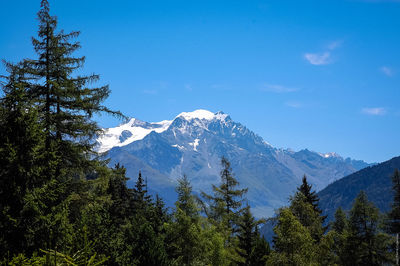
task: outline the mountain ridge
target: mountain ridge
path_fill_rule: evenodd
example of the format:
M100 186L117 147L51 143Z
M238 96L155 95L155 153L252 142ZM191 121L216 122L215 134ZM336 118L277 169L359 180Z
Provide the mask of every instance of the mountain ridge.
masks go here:
M390 210L390 205L393 200L392 182L391 177L395 169L400 169L400 156L398 156L376 165L367 167L349 175L329 185L318 193L320 200L319 205L325 215L328 215L328 220L332 220L335 212L338 207L341 207L345 210L350 210L354 200L361 190L365 191L370 201L371 201L383 212Z
M173 186L178 178L186 174L191 180L195 191L209 191L211 184L219 183L220 159L223 155L230 160L235 174L242 186L249 188L248 199L257 216L272 215L274 210L286 203L287 198L300 182L302 177L305 173L315 188L320 189L340 178L369 165L365 162L349 159L345 159L334 153L323 154L306 149L296 152L286 149L279 149L275 148L258 135L240 123L233 121L230 116L222 112L213 113L206 110L197 110L193 112L182 112L172 120L164 120L160 122L146 122L133 118L126 123L114 128L105 129L103 136L98 139L99 151L108 151L108 157L111 164L119 162L126 167L129 176L136 177L138 171L142 169L142 174L147 175L149 180L149 185L162 193L169 185Z

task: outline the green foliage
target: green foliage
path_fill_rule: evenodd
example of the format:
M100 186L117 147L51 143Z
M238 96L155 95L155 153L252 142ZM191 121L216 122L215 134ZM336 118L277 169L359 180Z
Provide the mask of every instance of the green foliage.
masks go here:
M241 259L238 262L239 265L265 265L266 257L269 253L269 246L265 239L260 236L258 229L259 224L263 223L265 221L261 220L257 221L251 213L249 205L243 209L238 226L238 230L237 234L238 242L236 250Z
M347 237L345 246L346 254L345 258L346 260L346 265L380 265L384 263L390 262L390 257L388 253L388 248L390 240L388 236L378 231L379 219L379 210L370 202L368 200L365 192L361 191L356 199L350 212L348 227L349 232Z
M42 172L41 165L43 146L42 133L38 124L38 110L33 106L31 101L26 92L26 76L24 72L20 71L20 66L6 63L6 68L10 76L4 77L5 81L2 89L5 96L0 101L0 215L0 225L1 229L0 240L0 256L4 256L7 250L13 250L14 253L22 252L24 248L21 244L24 238L25 231L23 222L21 220L21 213L24 208L24 199L27 193L35 187L42 184L41 179Z
M297 192L291 199L291 203L290 207L289 207L293 214L299 221L303 226L307 228L311 235L314 240L318 243L321 239L324 233L324 228L322 224L324 219L324 217L320 215L318 211L316 211L313 205L309 203L309 202L303 193Z
M322 211L319 207L319 198L316 192L312 190L312 185L310 185L307 181L306 175L304 175L302 179L302 183L300 187L297 188L298 192L302 193L304 196L304 201L312 206L314 211L315 212L319 214L321 221L323 225L325 221L327 217L328 216L322 216ZM318 242L327 229L327 227L323 227L321 232L312 235L314 239Z
M275 250L270 255L267 262L267 265L316 265L316 255L315 242L307 228L303 226L293 214L289 208L282 208L279 213L277 226L273 229L276 235L274 239L274 244Z
M203 192L202 195L209 203L208 208L204 208L205 212L210 219L216 223L214 224L221 226L221 230L228 232L228 243L230 242L231 238L236 231L242 209L241 208L243 200L243 196L247 193L247 189L238 189L239 183L234 177L232 173L232 169L228 160L223 156L221 160L222 169L220 174L221 178L221 184L218 186L212 185L213 195L209 195Z
M134 188L127 188L126 169L118 164L112 169L106 166L106 162L100 160L94 150L94 137L101 132L97 124L91 119L94 113L103 112L119 115L101 104L110 93L108 87L93 88L88 85L99 79L98 75L82 76L73 74L84 64L84 57L72 57L81 44L72 40L79 36L78 32L65 33L57 30L57 18L50 15L49 1L43 0L38 14L39 22L38 38L32 38L37 59L26 59L17 64L5 63L8 74L2 78L1 88L4 96L0 100L0 255L2 265L227 265L378 265L394 262L390 250L393 245L393 238L383 233L380 227L380 215L375 206L368 201L365 193L360 193L353 205L349 217L340 208L336 213L331 232L325 233L326 228L322 226L325 218L318 206L319 199L304 176L302 185L291 199L290 207L280 209L275 229L274 250L270 249L269 245L258 231L258 226L262 221L254 218L249 207L241 208L247 189L239 189L239 182L234 178L229 161L223 156L220 186L212 185L213 195L201 194L208 202L202 204L194 197L190 183L186 176L179 180L177 189L178 199L171 214L158 194L155 199L148 194L147 183L139 172ZM397 170L393 176L394 201L389 216L391 233L398 233L399 228L397 221L400 216L400 178ZM201 206L208 217L200 215Z

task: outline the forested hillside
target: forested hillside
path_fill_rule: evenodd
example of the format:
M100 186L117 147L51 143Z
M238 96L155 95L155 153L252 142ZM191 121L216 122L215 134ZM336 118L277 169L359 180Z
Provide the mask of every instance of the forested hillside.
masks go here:
M334 182L318 193L320 199L320 206L323 211L329 218L329 220L333 219L336 208L340 207L346 210L350 210L351 206L359 191L363 190L368 196L369 200L375 204L381 212L387 212L391 207L393 196L391 177L395 169L400 169L400 156L374 166L368 167Z

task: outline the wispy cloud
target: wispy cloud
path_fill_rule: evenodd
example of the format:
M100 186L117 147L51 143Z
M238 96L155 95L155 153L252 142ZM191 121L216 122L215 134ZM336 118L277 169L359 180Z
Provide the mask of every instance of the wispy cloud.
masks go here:
M310 64L315 65L325 65L329 64L333 62L331 59L331 52L342 46L343 42L342 40L337 40L329 43L326 47L324 52L316 53L306 53L305 52L304 57Z
M310 64L317 65L325 65L330 63L330 52L325 52L323 53L306 53L305 52L304 57Z
M389 67L386 66L382 66L380 69L382 73L383 72L386 76L391 77L394 75L393 69Z
M285 105L292 108L299 108L303 107L303 104L301 102L295 101L288 101L284 103L286 104Z
M280 93L285 93L294 92L299 90L298 88L288 87L280 85L272 84L264 84L261 90L269 92Z
M364 114L371 115L382 115L386 114L386 109L382 107L375 107L373 108L362 108L361 112Z

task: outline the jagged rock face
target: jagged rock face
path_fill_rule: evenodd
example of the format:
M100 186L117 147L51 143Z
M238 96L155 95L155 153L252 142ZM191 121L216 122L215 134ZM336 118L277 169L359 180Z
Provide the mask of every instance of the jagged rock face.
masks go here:
M247 198L256 216L269 216L273 214L274 209L286 204L288 197L300 183L302 177L305 173L315 189L319 190L336 180L367 166L365 162L342 158L335 153L321 154L307 150L297 152L274 148L259 136L241 124L233 121L230 117L222 112L214 113L204 110L198 110L193 112L182 113L172 120L155 123L149 123L134 119L118 127L104 130L104 134L98 140L98 148L101 153L107 151L112 164L119 162L127 168L128 176L135 178L139 170L148 178L149 187L166 198L167 202L173 201L171 192L176 184L176 180L186 174L191 181L195 191L210 191L211 185L219 183L220 159L223 155L230 160L235 175L242 187L249 187Z

